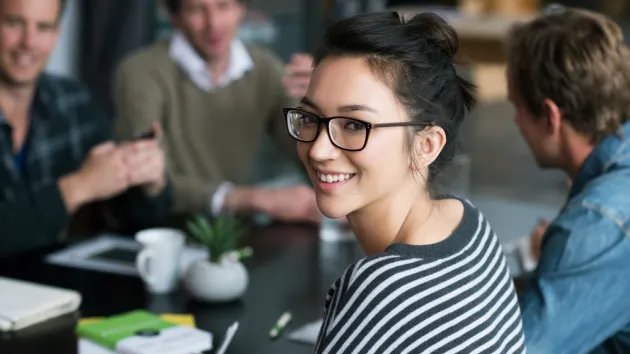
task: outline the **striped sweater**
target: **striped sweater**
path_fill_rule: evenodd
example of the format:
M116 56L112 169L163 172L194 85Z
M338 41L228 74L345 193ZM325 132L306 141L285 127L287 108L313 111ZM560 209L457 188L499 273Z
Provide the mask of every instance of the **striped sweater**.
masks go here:
M333 285L326 298L324 319L314 353L332 354L345 353L367 354L444 353L525 353L521 319L516 295L501 247L495 234L480 212L464 201L464 217L457 229L444 241L430 245L391 244L383 253L365 258L347 268L344 274Z

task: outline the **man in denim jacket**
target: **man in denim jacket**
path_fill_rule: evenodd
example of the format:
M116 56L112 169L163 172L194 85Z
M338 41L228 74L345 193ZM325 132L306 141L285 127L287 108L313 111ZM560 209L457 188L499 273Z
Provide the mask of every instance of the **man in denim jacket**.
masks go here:
M630 353L630 122L630 52L617 25L603 15L581 10L565 9L550 13L514 28L509 38L507 74L510 100L516 109L515 121L540 166L544 168L560 168L572 179L572 186L565 205L543 236L539 264L532 278L519 296L528 353L562 354L597 353Z

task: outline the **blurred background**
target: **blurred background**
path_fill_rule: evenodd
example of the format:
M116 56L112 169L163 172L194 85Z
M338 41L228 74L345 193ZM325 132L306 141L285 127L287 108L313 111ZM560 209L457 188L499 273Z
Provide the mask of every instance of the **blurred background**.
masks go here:
M466 155L462 169L456 177L470 192L555 206L562 204L567 188L566 178L559 172L541 171L536 165L512 121L512 109L505 99L504 59L501 47L502 38L513 21L527 17L553 4L587 8L611 15L626 29L629 15L627 0L569 0L552 2L541 0L452 0L448 1L404 0L393 1L373 0L252 0L247 20L243 24L240 35L243 40L270 46L283 60L288 60L292 53L312 50L328 23L349 14L395 6L409 12L430 8L449 18L458 30L461 37L460 58L463 64L461 68L479 87L480 103L465 125L462 136L462 150ZM63 19L63 35L48 65L48 71L70 76L86 82L102 106L114 117L111 94L113 70L121 58L169 33L171 29L166 13L158 0L70 0ZM280 175L292 180L301 178L299 170L284 159L267 138L261 151L261 156L252 176L252 182L274 183L269 180ZM495 154L497 148L501 149L501 154Z

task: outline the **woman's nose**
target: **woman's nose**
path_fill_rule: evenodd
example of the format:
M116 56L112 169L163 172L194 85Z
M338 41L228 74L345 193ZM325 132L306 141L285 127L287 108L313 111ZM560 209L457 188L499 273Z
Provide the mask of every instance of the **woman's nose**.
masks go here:
M338 157L340 153L340 149L335 146L332 142L329 135L328 127L324 126L321 130L316 140L312 144L309 155L311 159L315 161L319 161L332 160Z

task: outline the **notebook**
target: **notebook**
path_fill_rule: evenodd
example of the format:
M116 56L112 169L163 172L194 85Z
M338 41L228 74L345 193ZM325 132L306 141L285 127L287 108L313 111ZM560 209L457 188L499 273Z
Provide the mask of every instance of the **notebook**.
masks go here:
M78 354L115 354L115 352L100 345L96 344L85 338L79 338L78 343ZM171 323L181 325L192 327L196 327L194 316L191 314L161 314L159 317L164 320ZM86 318L81 318L78 322L79 326L91 323L96 323L106 319L103 317L90 317Z
M208 332L185 325L179 325L168 322L158 316L143 310L138 310L106 318L101 321L79 324L77 332L80 336L105 348L124 354L185 354L202 352L212 348L212 335Z
M69 290L33 283L8 278L0 277L0 332L16 331L77 310L81 303L81 295L77 292Z

